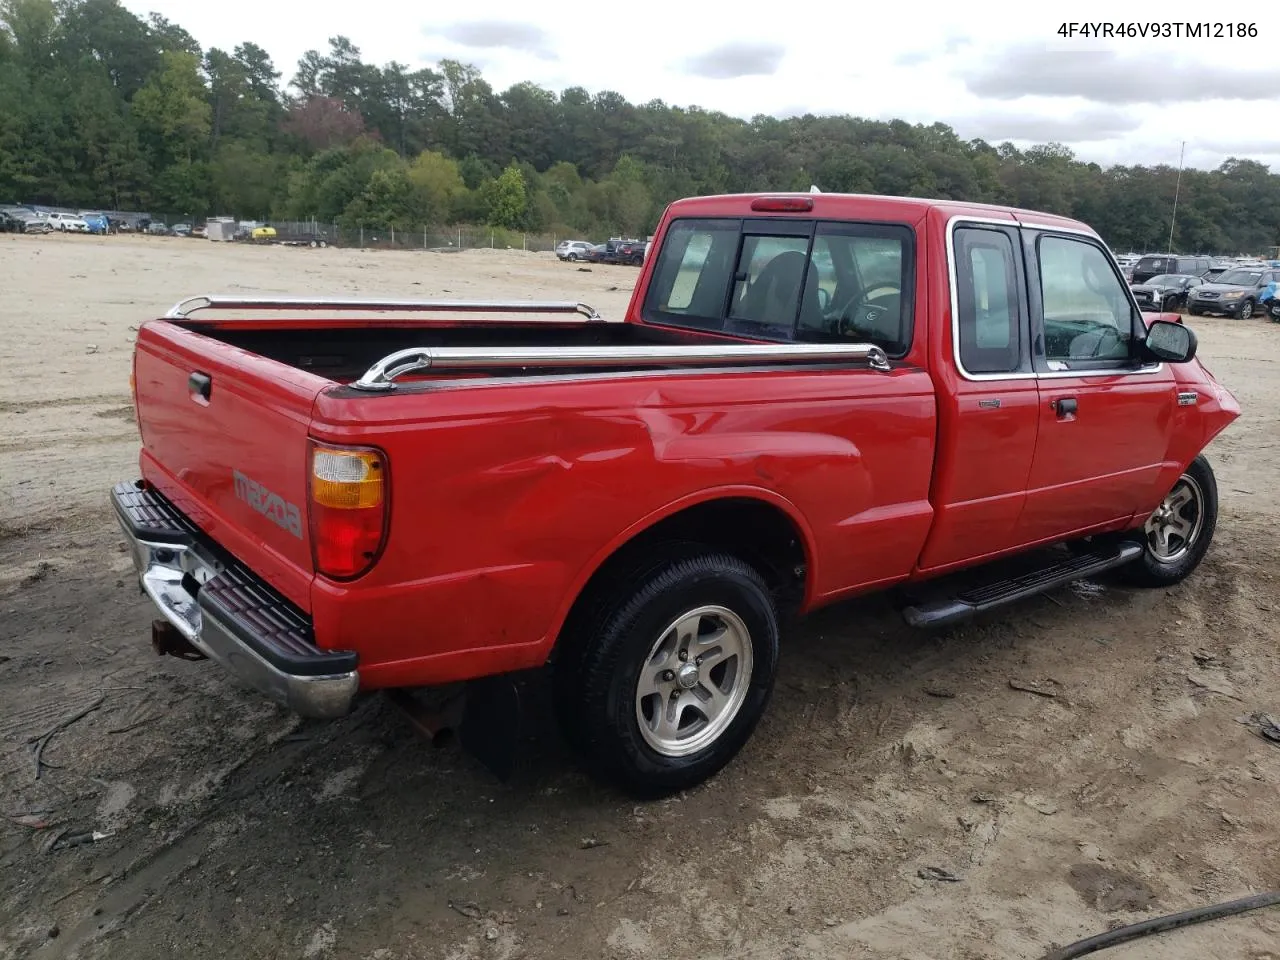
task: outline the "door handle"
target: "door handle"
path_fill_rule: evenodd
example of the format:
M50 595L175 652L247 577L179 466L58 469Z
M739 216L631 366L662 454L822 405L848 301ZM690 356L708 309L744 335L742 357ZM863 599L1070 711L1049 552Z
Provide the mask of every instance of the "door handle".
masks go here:
M188 380L188 386L193 398L200 402L208 403L211 393L212 379L210 375L196 371L190 374Z
M1077 402L1076 398L1063 398L1053 401L1053 405L1056 412L1060 418L1074 415L1077 411Z

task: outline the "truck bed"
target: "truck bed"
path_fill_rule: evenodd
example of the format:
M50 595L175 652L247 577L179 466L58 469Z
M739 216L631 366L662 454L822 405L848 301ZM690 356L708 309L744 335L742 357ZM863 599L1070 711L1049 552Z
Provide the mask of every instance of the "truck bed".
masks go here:
M232 321L181 324L186 328L229 345L339 383L347 383L360 377L371 365L398 350L425 347L602 347L673 346L727 342L724 337L652 327L637 324L604 322L504 321L495 323L469 322L464 325L438 323L382 321L307 321L305 325L282 325L281 321ZM485 375L520 373L520 367L484 371Z

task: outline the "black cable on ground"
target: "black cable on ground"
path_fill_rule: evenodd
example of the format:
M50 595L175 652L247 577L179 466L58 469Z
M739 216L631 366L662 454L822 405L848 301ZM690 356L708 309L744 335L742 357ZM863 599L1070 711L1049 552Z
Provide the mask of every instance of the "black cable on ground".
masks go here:
M1044 956L1041 960L1069 960L1143 937L1207 921L1219 919L1270 906L1280 905L1280 891L1272 891L1221 904L1202 907L1121 927L1054 950Z

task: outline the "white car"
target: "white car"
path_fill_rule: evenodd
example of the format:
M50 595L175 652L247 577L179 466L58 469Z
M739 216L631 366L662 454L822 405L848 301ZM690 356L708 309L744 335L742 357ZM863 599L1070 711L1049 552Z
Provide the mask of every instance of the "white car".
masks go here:
M47 215L47 222L52 229L64 232L75 232L90 233L90 226L82 217L72 214L52 212Z

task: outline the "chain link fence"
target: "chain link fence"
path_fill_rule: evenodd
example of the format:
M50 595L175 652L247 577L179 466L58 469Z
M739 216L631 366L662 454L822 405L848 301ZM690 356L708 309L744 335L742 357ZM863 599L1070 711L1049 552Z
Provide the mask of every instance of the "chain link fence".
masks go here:
M473 249L525 250L535 252L551 252L565 236L552 233L538 233L508 230L494 227L467 225L458 226L424 225L408 228L348 227L316 220L304 221L270 220L240 220L237 232L248 233L253 227L270 225L276 232L276 240L286 242L322 242L330 246L373 249L425 250L446 252ZM170 227L179 224L193 225L204 221L181 215L161 213L149 215L150 221Z
M483 248L524 250L536 252L551 252L563 237L552 233L534 233L479 226L433 226L425 225L409 228L344 227L334 223L327 224L316 221L270 221L280 240L323 239L334 246L387 249L416 249L438 251L452 251Z

